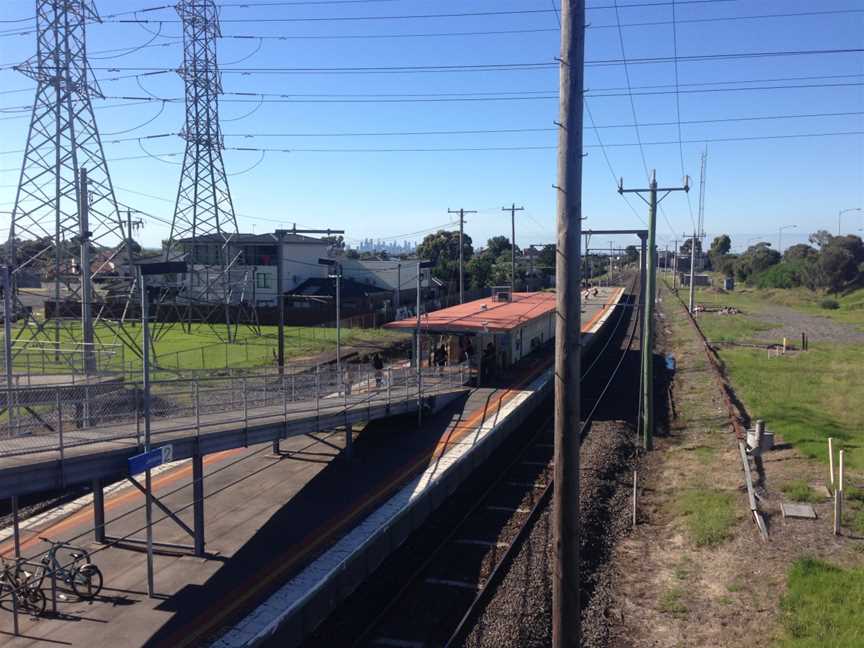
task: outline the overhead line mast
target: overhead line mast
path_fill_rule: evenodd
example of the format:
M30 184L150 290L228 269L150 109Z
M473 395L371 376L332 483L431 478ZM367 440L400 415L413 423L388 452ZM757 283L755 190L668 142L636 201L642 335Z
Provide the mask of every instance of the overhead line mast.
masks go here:
M228 342L235 340L241 300L234 294L237 288L232 280L232 268L239 260L239 254L231 247L231 239L239 233L222 154L224 144L219 122L219 95L223 93L215 42L221 35L218 7L213 0L182 0L175 6L183 24L184 64L178 72L185 83L185 125L181 133L186 146L167 252L168 257L176 258L185 255L190 263L191 273L181 291L183 320L188 331L193 320L196 307L222 306ZM207 312L202 319L213 321L212 313ZM232 309L232 302L238 302L238 307Z
M101 321L133 348L137 348L131 338L109 320L122 320L127 310L124 304L116 308L99 308L94 323L92 301L102 301L92 290L92 276L105 268L130 245L131 237L119 212L90 98L103 96L87 60L86 29L87 22L101 22L92 0L36 0L37 53L15 69L37 82L29 129L9 231L6 260L12 271L11 281L18 311L26 313L34 329L31 341L52 337L58 351L64 340L61 330L66 328L68 336L93 342L96 322ZM17 300L23 276L30 271L49 276L53 286L44 321L37 321ZM99 267L93 268L87 258L90 246L98 246L110 252L101 258ZM16 245L19 240L39 241L37 250L22 258ZM76 302L81 304L80 333L70 326L75 319ZM119 300L128 302L132 297L130 289L121 289ZM46 329L53 322L53 336ZM81 221L85 211L90 222ZM89 241L86 247L80 245L81 240Z

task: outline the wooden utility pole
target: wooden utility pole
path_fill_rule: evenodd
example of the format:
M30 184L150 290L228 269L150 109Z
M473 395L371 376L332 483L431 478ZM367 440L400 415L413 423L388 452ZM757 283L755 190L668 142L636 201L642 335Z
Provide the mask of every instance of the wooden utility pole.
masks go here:
M515 236L515 212L524 210L524 207L516 207L514 202L510 207L502 207L502 211L509 211L511 214L511 294L516 291L515 274L516 263L515 258L516 251Z
M464 262L463 255L464 249L463 243L464 227L464 215L467 213L477 213L476 211L460 209L458 210L452 210L448 209L448 214L459 214L459 302L461 305L464 301Z
M558 150L556 275L557 279L556 302L554 442L553 542L554 548L552 642L553 648L575 648L581 645L580 566L581 529L579 499L579 483L581 432L580 408L581 348L581 282L580 267L582 178L585 0L563 0L561 4L560 105Z
M683 187L658 188L656 180L656 172L652 170L649 189L623 189L623 178L619 183L618 193L635 193L648 204L649 212L647 247L643 262L646 273L644 301L644 312L642 342L642 402L643 444L646 451L653 448L653 355L654 321L653 313L656 296L656 216L658 204L673 191L689 191L689 177L685 176ZM658 200L658 191L665 192ZM649 195L648 200L643 195L646 191Z

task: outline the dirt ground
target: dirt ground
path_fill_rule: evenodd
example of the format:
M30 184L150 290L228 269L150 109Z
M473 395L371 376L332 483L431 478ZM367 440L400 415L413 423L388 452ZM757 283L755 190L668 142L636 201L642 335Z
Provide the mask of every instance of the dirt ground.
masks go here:
M743 309L743 315L777 327L762 331L757 331L752 334L755 339L775 343L786 337L794 344L798 344L802 332L806 333L811 342L827 342L849 344L857 344L864 343L864 333L853 325L834 320L828 317L806 312L784 305L763 301L758 308ZM707 312L699 315L700 318L723 317L728 316L714 312ZM711 300L717 299L717 303L722 304L722 297L712 295Z
M661 351L674 354L677 366L668 396L672 405L668 435L659 439L640 467L639 526L620 541L602 578L611 584L612 594L603 613L610 622L609 647L660 647L769 646L783 635L783 614L780 606L789 567L796 559L807 556L826 559L841 566L862 564L863 539L846 534L836 537L832 533L832 507L826 495L814 504L817 520L783 520L780 509L782 485L801 478L823 491L826 478L824 467L806 459L777 439L779 447L765 456L765 482L758 492L770 535L768 542L762 540L751 517L744 487L742 463L716 379L710 368L702 344L679 302L663 286L657 331ZM721 542L699 547L689 533L677 503L687 489L707 489L728 494L734 501L735 518Z

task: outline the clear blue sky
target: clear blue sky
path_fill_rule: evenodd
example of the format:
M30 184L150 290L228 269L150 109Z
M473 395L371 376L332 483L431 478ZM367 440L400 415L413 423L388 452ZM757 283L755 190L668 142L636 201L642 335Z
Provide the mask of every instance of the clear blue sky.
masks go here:
M559 110L556 98L523 98L557 92L557 68L505 71L392 74L230 74L232 68L456 65L553 62L560 48L551 0L393 0L341 3L336 0L290 6L248 0L248 7L226 6L222 11L224 35L287 36L385 35L520 30L537 30L529 33L392 38L220 40L225 91L306 95L433 95L445 93L512 93L520 99L503 101L267 103L256 109L256 99L226 96L221 108L226 145L293 149L292 153L266 153L259 165L230 179L240 230L261 232L292 223L346 229L349 239L395 237L449 222L448 208L476 209L465 229L478 242L509 231L509 218L499 208L514 201L527 209L516 217L519 245L552 241L554 233L555 149L424 152L310 152L302 149L550 147L556 143L555 131L442 135L272 137L267 134L551 128ZM680 118L684 121L832 113L860 113L837 116L682 124L684 141L864 130L864 55L857 53L699 61L685 60L694 55L864 47L864 5L853 0L740 0L676 4ZM864 135L709 143L706 219L707 235L730 232L737 247L756 236L776 243L778 225L798 225L783 233L784 248L817 228L836 229L838 209L863 206ZM114 139L178 132L183 124L183 104L140 103L111 99L93 100L119 200L170 221L181 156L165 158L173 164L145 157L138 142ZM150 46L133 53L127 49L150 42L159 26L106 23L89 27L91 63L108 97L144 95L136 80L108 81L109 77L132 74L131 68L170 68L182 65L181 27L172 8L140 15L168 21ZM671 123L640 128L647 165L657 169L660 184L678 184L682 175L676 121L675 64L665 62L628 65L638 123ZM599 129L613 169L630 187L646 184L623 65L587 67L588 105ZM0 210L11 210L21 159L25 139L33 82L11 69L0 70L0 151ZM583 206L589 228L633 227L642 224L619 195L586 114ZM674 57L672 6L626 7L638 0L621 0L619 12L626 58ZM587 60L622 59L615 9L588 11ZM8 35L9 30L28 31L33 23L0 23L0 65L21 62L36 50L34 34ZM667 199L657 227L660 245L693 227L686 197L677 193ZM435 18L277 22L280 18L335 18L499 11L539 10L535 13ZM159 97L182 97L182 79L171 73L143 79L142 86ZM257 163L261 153L230 151L224 153L228 173L240 173ZM32 16L34 0L5 0L0 7L0 21ZM698 190L699 158L704 143L683 144L684 167ZM96 2L101 15L153 6L146 1L100 1ZM143 143L150 153L182 153L184 143L175 136ZM168 226L150 218L142 238L153 246L168 234ZM692 90L777 85L819 85L768 91L696 92ZM831 11L844 13L721 21L704 19ZM860 212L843 217L846 231L864 227ZM645 204L631 196L631 204L643 217ZM610 7L614 0L594 0L589 5ZM690 197L695 215L699 191ZM251 140L234 135L264 134Z

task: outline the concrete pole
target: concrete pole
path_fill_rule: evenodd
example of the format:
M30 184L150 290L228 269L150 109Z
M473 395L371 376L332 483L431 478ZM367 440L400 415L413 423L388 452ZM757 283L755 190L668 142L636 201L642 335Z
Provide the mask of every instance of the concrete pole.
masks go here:
M673 254L673 290L677 291L678 287L678 258L679 254L678 241L676 238L673 243L674 247Z
M144 276L139 265L139 286L141 291L142 347L143 394L144 442L144 453L150 452L151 446L150 375L150 359L149 320L147 294ZM152 510L152 485L151 472L149 468L145 472L145 511L147 556L146 560L148 596L152 598L155 594Z
M284 296L284 283L283 272L284 268L283 251L284 231L280 230L276 232L277 238L277 280L276 285L278 317L278 343L277 358L278 372L281 378L284 374L285 360L285 319Z
M644 439L645 431L645 376L648 364L648 346L645 342L645 323L648 299L647 272L645 265L645 260L648 256L648 235L639 237L640 246L639 251L639 321L642 328L640 341L639 366L639 414L640 420L639 424Z
M654 310L656 295L656 247L655 243L656 235L657 191L656 174L653 170L649 187L649 204L648 237L644 264L646 276L645 284L642 355L644 373L642 382L643 392L643 445L646 450L651 450L653 446L654 413L653 409L653 351L654 329Z
M280 381L280 391L285 389L284 377L285 363L285 315L283 271L284 267L283 256L285 230L276 230L277 244L277 280L276 284L278 320L277 339L277 369ZM200 548L203 555L203 542L198 540L198 528L196 525L196 538L195 543L196 555L201 555L197 552ZM273 452L278 455L280 450L279 438L273 440L272 445ZM193 473L196 468L198 453L193 458ZM197 507L194 515L197 523L198 517ZM198 483L193 480L197 488Z
M2 277L4 310L4 367L6 386L6 407L8 414L10 430L15 431L15 410L13 402L14 397L13 386L12 320L13 315L12 296L12 283L11 279L12 269L9 265L3 267Z
M613 241L610 241L609 256L609 269L607 281L607 286L611 286L613 269Z
M84 370L86 376L95 373L94 336L92 313L92 286L91 267L89 248L91 233L89 229L89 200L87 168L81 168L79 172L79 189L80 203L79 207L80 241L80 265L79 272L81 283L82 332L84 345Z
M558 149L557 251L556 258L557 287L556 296L554 443L553 543L554 547L552 641L553 648L575 648L581 645L580 566L581 523L579 506L581 425L580 401L581 397L581 259L582 182L585 0L563 0L561 4L560 107Z
M694 279L695 275L695 254L696 232L694 232L691 242L690 278L689 293L689 311L692 315L695 311L695 283Z

